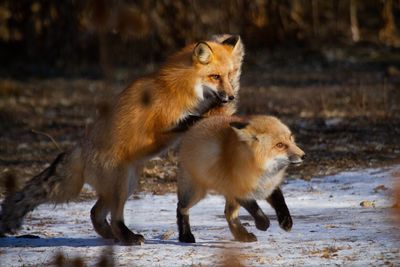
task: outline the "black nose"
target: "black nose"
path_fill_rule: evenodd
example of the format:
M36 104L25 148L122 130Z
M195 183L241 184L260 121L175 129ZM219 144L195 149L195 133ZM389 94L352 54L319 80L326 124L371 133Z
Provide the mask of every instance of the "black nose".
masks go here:
M301 157L302 160L305 160L306 156L304 153Z
M236 96L232 95L227 98L231 101L235 99L235 97Z

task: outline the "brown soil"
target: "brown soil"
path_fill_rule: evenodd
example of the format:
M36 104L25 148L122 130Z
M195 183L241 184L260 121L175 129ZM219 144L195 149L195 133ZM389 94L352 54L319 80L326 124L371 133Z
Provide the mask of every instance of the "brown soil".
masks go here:
M288 176L305 179L336 173L340 171L388 165L400 162L400 77L399 60L382 60L375 64L360 56L354 63L342 53L340 63L331 64L326 59L332 57L327 51L323 60L301 63L296 62L296 57L289 54L285 61L273 65L273 56L253 55L246 58L247 62L243 71L239 113L243 114L264 113L276 115L289 125L295 134L299 145L307 152L307 159L302 166L288 170ZM127 78L114 82L102 80L76 79L32 79L24 81L0 79L0 177L11 175L18 177L19 185L24 181L40 171L50 163L59 152L58 146L63 150L72 148L96 117L96 110L129 83ZM176 178L176 154L172 151L165 157L153 159L144 170L140 185L141 190L158 194L174 191ZM56 145L49 137L54 138Z

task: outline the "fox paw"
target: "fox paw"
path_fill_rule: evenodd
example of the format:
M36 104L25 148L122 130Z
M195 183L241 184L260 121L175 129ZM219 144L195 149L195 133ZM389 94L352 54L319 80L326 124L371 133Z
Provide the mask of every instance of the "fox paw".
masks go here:
M282 229L286 231L290 231L292 229L293 223L291 216L289 215L290 216L285 216L278 218L279 224Z
M270 222L268 218L265 215L264 217L260 217L255 219L255 224L257 229L262 231L266 231L269 227L270 226Z
M122 245L128 245L126 246L136 245L140 245L144 244L144 238L143 236L139 234L135 234L130 230L127 228L123 221L117 221L115 222L111 222L111 229L115 238L116 239L121 242Z
M192 233L188 232L190 233L182 234L179 235L179 240L180 242L189 243L196 243L195 238Z
M122 245L130 246L135 245L140 245L144 244L145 239L144 238L142 235L138 234L134 234L123 237L118 241L120 241Z

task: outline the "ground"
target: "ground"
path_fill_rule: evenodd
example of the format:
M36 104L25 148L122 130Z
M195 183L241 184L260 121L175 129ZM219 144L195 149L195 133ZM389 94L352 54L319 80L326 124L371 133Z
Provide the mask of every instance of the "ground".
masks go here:
M297 179L291 180L282 187L294 221L294 226L291 232L286 232L279 228L273 210L263 201L258 201L271 220L271 227L265 232L256 230L253 219L243 210L240 211L240 218L247 228L257 236L258 241L253 243L242 243L233 241L223 214L224 202L220 196L210 195L191 210L192 229L197 241L195 244L185 244L178 241L175 215L176 205L176 196L172 194L159 195L145 194L136 195L127 202L125 217L128 226L144 235L147 241L142 246L126 247L99 238L92 229L88 212L95 201L77 202L62 206L44 205L30 214L20 234L39 235L40 239L9 237L0 239L0 255L2 266L49 266L59 259L62 252L65 261L79 257L89 266L95 266L102 256L109 257L109 261L115 261L115 266L213 266L220 264L233 267L232 262L248 266L400 266L400 240L399 221L396 222L393 211L393 185L399 178L400 165L383 169L372 169L356 172L346 172L323 178L314 178L308 181Z

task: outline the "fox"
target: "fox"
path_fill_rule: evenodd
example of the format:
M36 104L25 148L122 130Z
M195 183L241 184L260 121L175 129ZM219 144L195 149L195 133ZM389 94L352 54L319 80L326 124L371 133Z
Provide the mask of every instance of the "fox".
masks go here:
M178 158L180 167L177 182L177 195L178 199L177 210L177 222L180 242L195 243L195 238L191 231L189 219L189 210L201 200L211 190L225 197L225 216L230 230L235 240L242 242L253 242L258 240L253 233L249 233L239 220L238 213L240 206L244 207L255 220L256 226L259 230L266 231L270 225L270 221L258 205L256 200L265 199L275 210L281 228L287 231L291 230L293 222L282 192L279 186L283 182L285 171L288 166L301 164L306 155L295 143L294 136L288 127L275 117L264 115L254 115L249 117L227 116L216 116L205 118L189 129L181 141Z
M218 41L201 41L187 46L168 58L158 71L135 81L118 94L107 112L98 117L93 125L75 147L58 155L51 165L26 183L21 190L8 194L1 204L0 221L0 236L14 233L21 227L25 215L43 203L65 203L77 197L85 182L95 189L98 199L89 213L94 229L101 237L118 241L124 245L139 245L144 243L144 236L131 231L125 224L124 215L125 202L136 187L140 169L146 160L162 152L177 142L185 131L212 109L226 106L235 99L236 95L232 81L237 80L238 65L236 55L242 48L240 37L233 35ZM110 213L110 220L106 219Z

